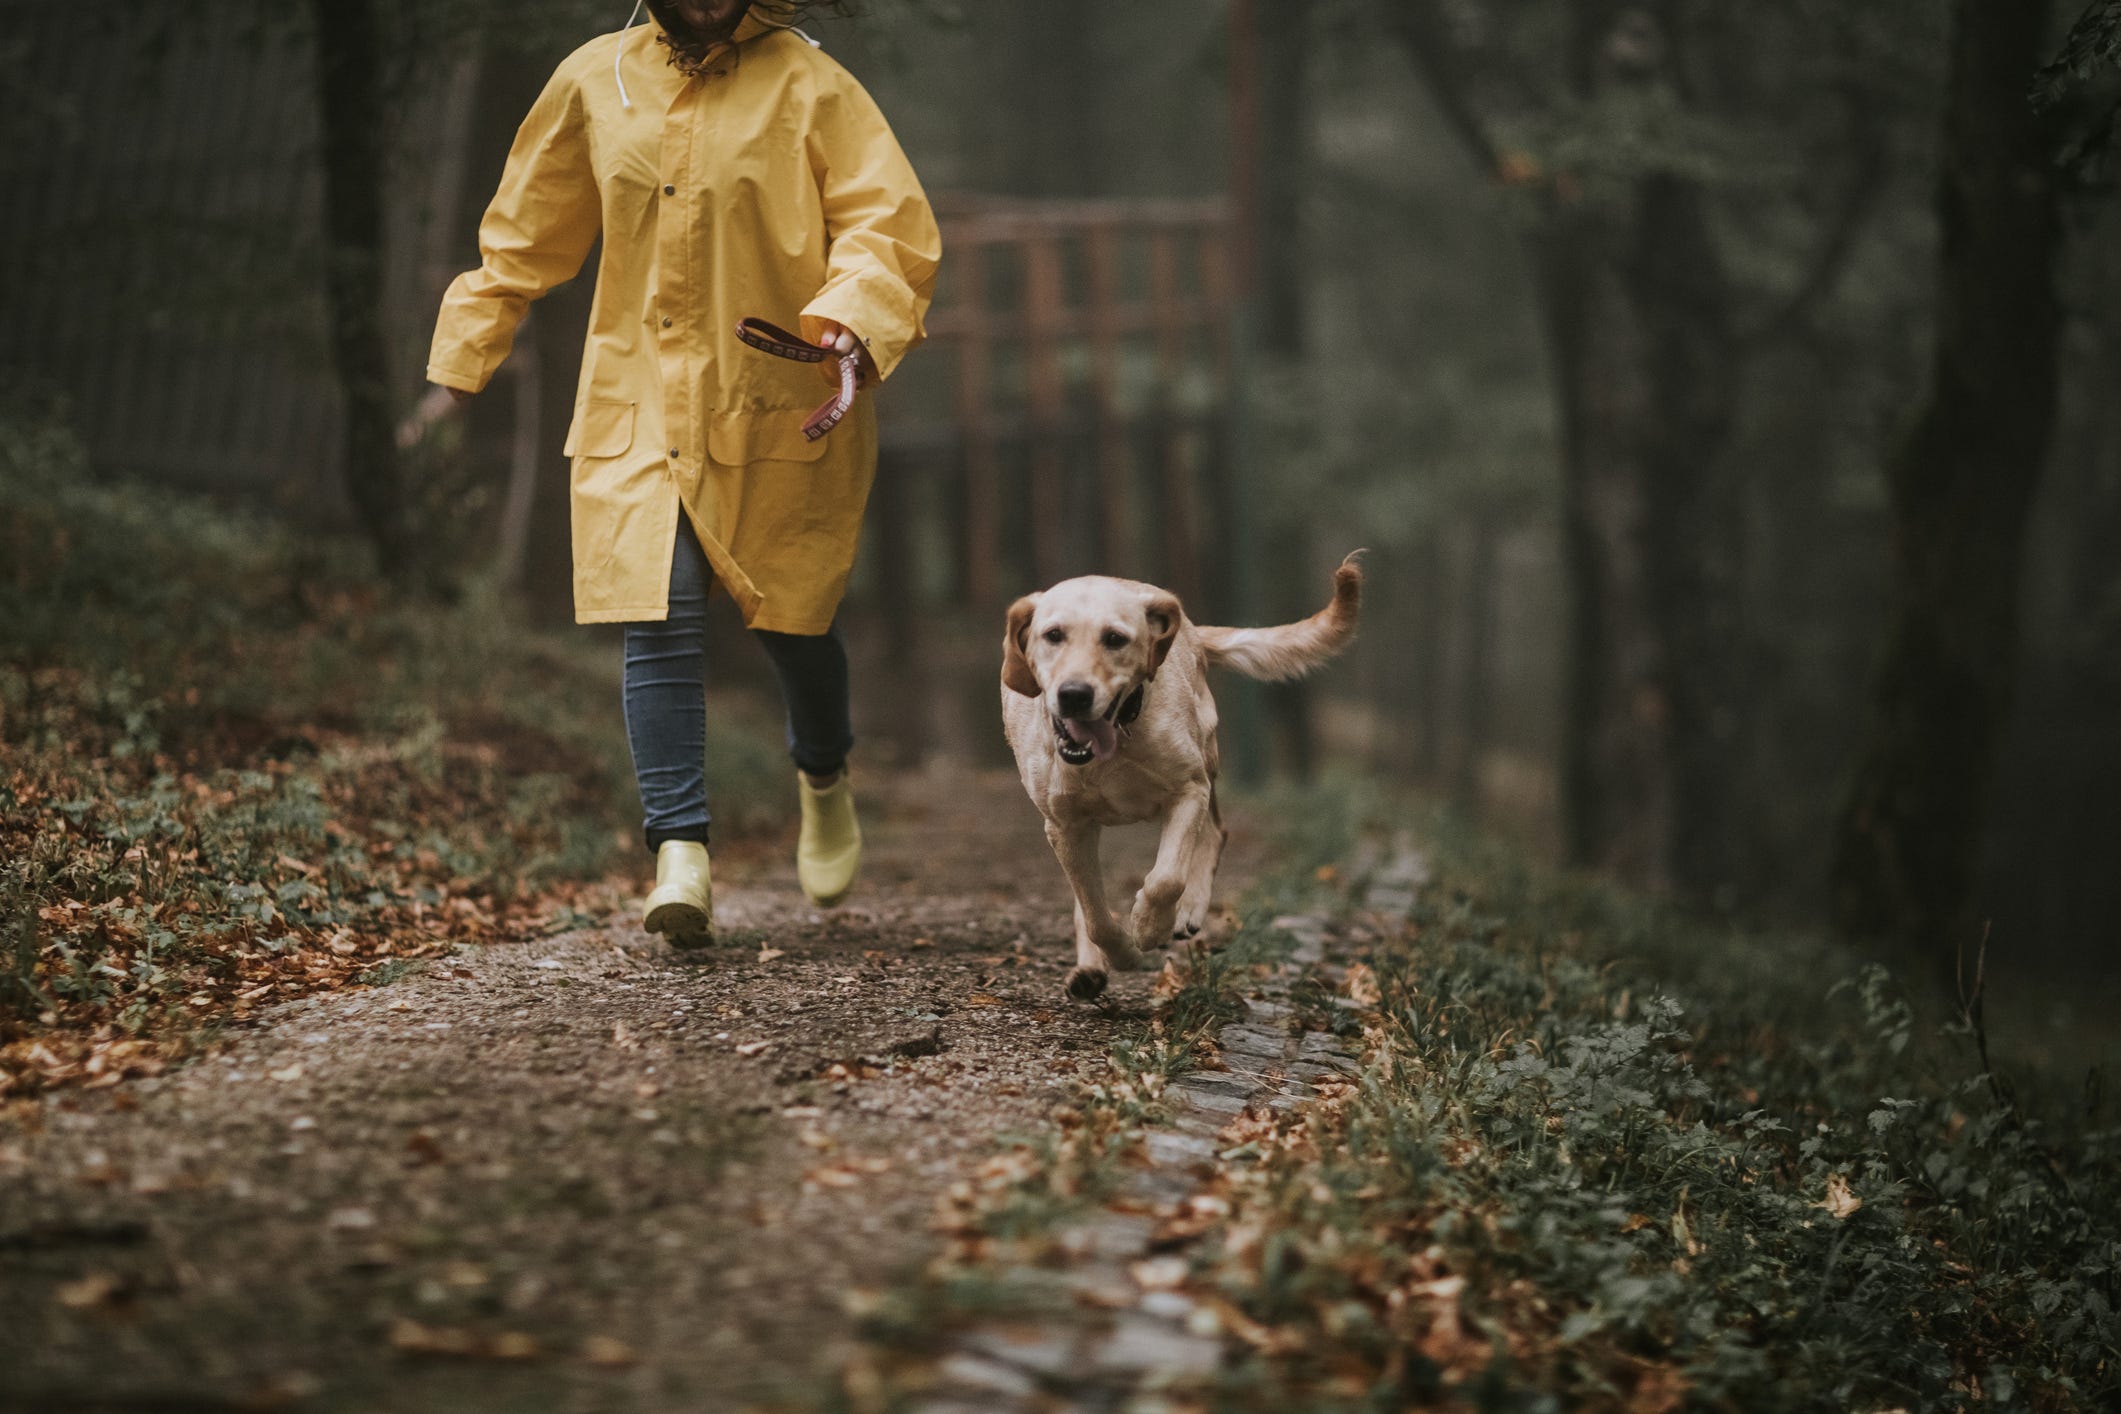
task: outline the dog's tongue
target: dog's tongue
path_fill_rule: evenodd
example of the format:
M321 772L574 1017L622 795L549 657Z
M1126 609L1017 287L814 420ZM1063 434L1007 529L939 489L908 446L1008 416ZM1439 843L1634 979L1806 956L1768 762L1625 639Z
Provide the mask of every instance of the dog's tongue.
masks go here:
M1094 759L1101 761L1110 757L1116 750L1116 730L1110 721L1099 719L1090 721L1062 718L1062 728L1073 742L1091 746Z

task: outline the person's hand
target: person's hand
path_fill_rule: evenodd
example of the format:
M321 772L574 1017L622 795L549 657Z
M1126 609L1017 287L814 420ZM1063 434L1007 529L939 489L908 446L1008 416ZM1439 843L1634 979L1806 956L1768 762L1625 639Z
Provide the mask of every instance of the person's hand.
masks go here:
M834 321L822 321L818 346L844 357L856 358L862 382L870 381L874 373L874 364L866 348L850 329Z
M454 404L461 405L471 400L476 394L468 390L449 386L446 390Z

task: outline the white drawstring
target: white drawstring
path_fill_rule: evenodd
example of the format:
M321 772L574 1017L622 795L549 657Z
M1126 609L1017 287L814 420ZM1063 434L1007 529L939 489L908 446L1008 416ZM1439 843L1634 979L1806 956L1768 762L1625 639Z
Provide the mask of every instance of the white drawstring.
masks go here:
M641 7L642 0L635 0L635 4L624 27L614 56L614 78L621 96L623 108L631 110L630 96L624 83L621 68L624 50L625 37L637 20Z

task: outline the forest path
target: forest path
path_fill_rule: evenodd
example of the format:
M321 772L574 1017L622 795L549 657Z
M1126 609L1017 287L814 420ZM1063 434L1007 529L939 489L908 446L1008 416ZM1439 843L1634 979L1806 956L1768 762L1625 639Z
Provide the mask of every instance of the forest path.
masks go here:
M281 1404L319 1410L684 1410L814 1402L856 1338L849 1296L899 1280L932 1253L935 1198L1010 1135L1040 1132L1079 1071L1146 1016L1147 977L1119 977L1103 1010L1066 1002L1068 893L1013 775L956 771L866 781L870 860L850 904L822 913L800 897L784 848L718 853L720 944L705 964L681 958L639 932L632 915L549 940L460 950L386 985L290 1003L169 1076L50 1099L40 1128L0 1139L0 1410L207 1410ZM1240 821L1222 891L1229 897L1254 850ZM1107 858L1140 867L1150 846L1126 839Z

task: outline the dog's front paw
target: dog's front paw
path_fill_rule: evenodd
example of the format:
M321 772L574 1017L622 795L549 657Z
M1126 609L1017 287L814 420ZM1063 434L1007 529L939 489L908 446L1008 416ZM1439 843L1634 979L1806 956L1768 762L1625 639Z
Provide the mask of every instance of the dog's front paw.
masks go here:
M1188 941L1197 937L1205 926L1208 911L1206 897L1195 899L1189 896L1181 905L1175 918L1171 937L1176 941Z
M1180 935L1177 900L1158 898L1145 891L1137 899L1128 921L1128 931L1132 946L1143 953L1160 950L1166 947L1172 937Z
M1077 967L1070 970L1066 979L1066 991L1070 997L1083 1002L1095 1002L1107 989L1109 978L1106 970Z

